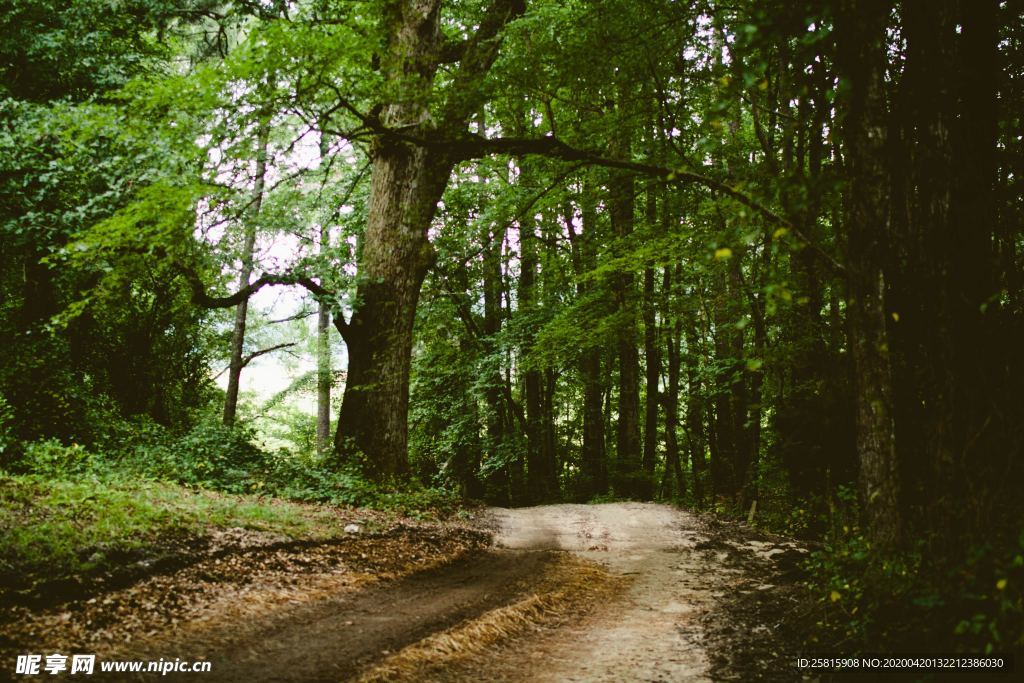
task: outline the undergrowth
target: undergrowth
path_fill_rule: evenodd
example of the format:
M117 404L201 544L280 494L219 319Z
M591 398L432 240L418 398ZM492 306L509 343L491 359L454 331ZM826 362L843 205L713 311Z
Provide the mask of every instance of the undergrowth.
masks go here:
M932 549L923 538L894 552L880 553L868 543L859 524L858 495L852 486L838 486L835 495L818 500L800 501L784 510L772 509L758 519L759 525L769 530L819 542L804 564L807 588L816 601L816 622L807 645L809 651L850 654L870 652L901 652L996 653L1021 652L1024 642L1024 528L1001 534L994 530L991 536L967 547L942 552Z
M426 519L449 517L460 510L456 497L440 489L373 485L351 467L342 467L318 457L259 448L248 431L204 421L183 435L174 436L151 424L121 425L106 445L63 444L55 440L5 445L0 462L0 586L9 586L37 579L51 579L102 570L139 555L154 552L169 541L194 539L218 528L242 528L276 533L295 540L320 540L343 535L345 523L352 515L339 514L339 507L371 508L395 515Z
M103 569L146 548L158 550L173 540L195 539L217 528L241 528L271 532L297 540L321 540L342 534L345 520L329 508L186 488L168 483L112 474L102 477L88 474L73 478L54 478L37 474L0 474L0 583L7 586L25 583L25 578L38 577L50 579Z

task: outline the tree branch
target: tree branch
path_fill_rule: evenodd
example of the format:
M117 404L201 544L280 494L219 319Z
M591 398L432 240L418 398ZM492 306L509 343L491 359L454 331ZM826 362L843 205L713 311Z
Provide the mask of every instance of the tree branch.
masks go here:
M189 267L179 264L180 269L191 289L193 303L204 308L230 308L248 299L266 286L287 285L300 285L318 297L330 298L335 296L334 292L323 287L311 278L288 273L280 274L265 274L245 287L227 296L222 297L212 296L208 293L205 285L196 271ZM335 325L344 339L348 340L349 326L341 315L332 315Z
M805 243L835 273L846 274L849 270L808 236L790 220L739 189L709 176L691 171L671 168L644 162L610 158L592 151L573 147L553 136L537 138L505 137L488 138L469 132L453 139L430 139L387 127L377 117L363 116L364 124L374 133L445 154L457 161L464 161L497 154L516 156L535 155L632 172L655 177L672 184L696 184L729 197L767 219L777 227L784 227Z
M619 169L656 177L673 184L697 184L724 195L751 209L771 222L777 227L784 227L801 240L836 273L845 274L848 269L812 240L794 223L739 189L709 176L685 170L675 169L649 163L609 158L591 151L575 148L552 136L537 139L505 137L488 138L468 133L455 141L416 141L425 146L439 146L463 160L492 154L525 155L538 155L602 167Z
M242 359L241 367L244 368L255 359L261 356L284 348L293 347L297 345L296 341L288 343L284 343L256 351L246 355Z
M306 310L304 309L292 315L282 318L269 320L267 323L276 324L306 319L318 314L318 311L314 310Z
M438 48L438 64L448 64L458 62L462 60L466 52L468 41L461 41L448 39L443 41Z

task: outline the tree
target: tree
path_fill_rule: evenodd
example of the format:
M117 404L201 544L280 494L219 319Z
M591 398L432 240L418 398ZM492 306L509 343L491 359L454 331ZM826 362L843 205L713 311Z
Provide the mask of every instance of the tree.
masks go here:
M238 287L239 291L249 286L253 270L253 262L257 231L257 223L263 199L267 169L269 123L261 123L257 139L257 151L250 214L246 222L241 253L241 268L239 274ZM223 424L230 427L235 423L241 374L244 367L243 353L249 301L246 297L235 306L235 317L231 340L229 374L223 413Z
M848 305L850 343L857 382L857 447L860 464L860 484L869 538L881 549L892 548L902 537L902 511L899 498L899 480L894 438L892 372L886 326L885 284L884 269L889 222L888 179L885 161L887 113L884 94L885 34L890 8L884 1L845 4L837 19L841 75L846 79L847 99L842 127L849 184L846 200L844 224L848 237L849 291Z
M338 420L335 448L347 453L353 446L368 457L367 472L381 480L407 473L408 390L414 316L422 282L435 257L427 233L457 157L445 150L421 147L386 135L377 135L371 143L371 185L368 221L360 268L359 303L349 322L334 318L350 352L346 389ZM453 86L440 112L432 117L430 107L435 98L434 78L447 54L439 23L441 0L424 2L394 1L386 3L381 21L385 44L379 67L394 96L378 105L381 125L424 138L458 138L481 103L483 80L497 56L502 28L525 9L518 0L494 0L474 34L458 50L459 66L453 77Z

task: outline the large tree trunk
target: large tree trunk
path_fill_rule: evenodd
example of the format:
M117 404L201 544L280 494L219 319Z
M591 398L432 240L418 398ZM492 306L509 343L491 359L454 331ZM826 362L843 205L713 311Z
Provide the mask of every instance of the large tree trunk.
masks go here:
M239 291L249 285L252 273L256 234L255 219L260 213L264 191L268 148L269 124L262 123L259 130L251 218L246 223L241 254L241 268L239 274L238 287ZM245 364L243 356L247 319L248 297L236 306L233 330L231 342L228 381L222 419L224 425L233 426L236 417L241 374Z
M426 233L452 170L452 162L430 152L401 143L379 139L374 143L368 225L360 268L359 303L349 324L341 329L349 351L349 364L344 397L334 444L339 454L358 452L366 459L362 464L367 474L379 481L407 474L408 394L415 312L423 280L435 257Z
M890 9L886 1L856 2L847 0L837 18L840 73L848 85L845 115L842 125L849 182L845 199L845 226L848 237L849 296L848 311L850 345L857 383L857 446L860 464L860 487L867 535L876 548L884 550L898 544L902 528L892 406L892 378L886 331L885 282L883 275L889 212L888 181L885 162L887 113L884 99L886 52L886 30Z
M364 472L379 481L407 473L408 393L413 327L421 284L435 257L427 233L455 163L445 151L409 144L382 133L372 141L371 189L357 296L357 307L348 325L337 315L335 321L349 348L348 376L334 444L338 454L362 453ZM380 107L380 124L418 137L454 137L465 132L469 120L483 108L482 82L498 55L501 28L525 10L521 0L493 0L461 51L454 74L454 91L434 117L430 107L437 104L434 80L443 56L444 37L440 29L440 0L392 0L383 6L382 27L385 43L380 58L381 75L390 86L391 101Z

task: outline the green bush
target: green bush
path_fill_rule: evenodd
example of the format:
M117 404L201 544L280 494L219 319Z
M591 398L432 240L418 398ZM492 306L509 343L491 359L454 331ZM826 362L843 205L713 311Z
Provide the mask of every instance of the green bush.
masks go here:
M269 466L269 455L253 443L253 434L245 429L227 427L211 419L199 423L182 437L162 443L153 448L142 446L136 449L136 463L146 473L157 478L232 493L248 493L258 489L262 474Z
M20 457L11 469L20 473L28 473L54 477L64 476L68 474L79 474L100 468L102 463L89 451L77 443L67 446L54 439L23 444Z
M818 600L817 641L809 645L820 647L841 646L844 651L949 651L977 653L1019 651L1024 645L1024 531L1016 538L990 538L972 548L953 548L943 551L929 547L925 539L899 552L883 555L873 548L855 523L857 506L853 490L840 490L838 509L831 511L831 529L822 548L812 554L807 562L808 587Z
M355 466L339 466L325 458L317 456L306 457L281 450L269 458L257 488L268 493L295 500L356 506L365 506L374 504L377 494L377 488L361 476Z

